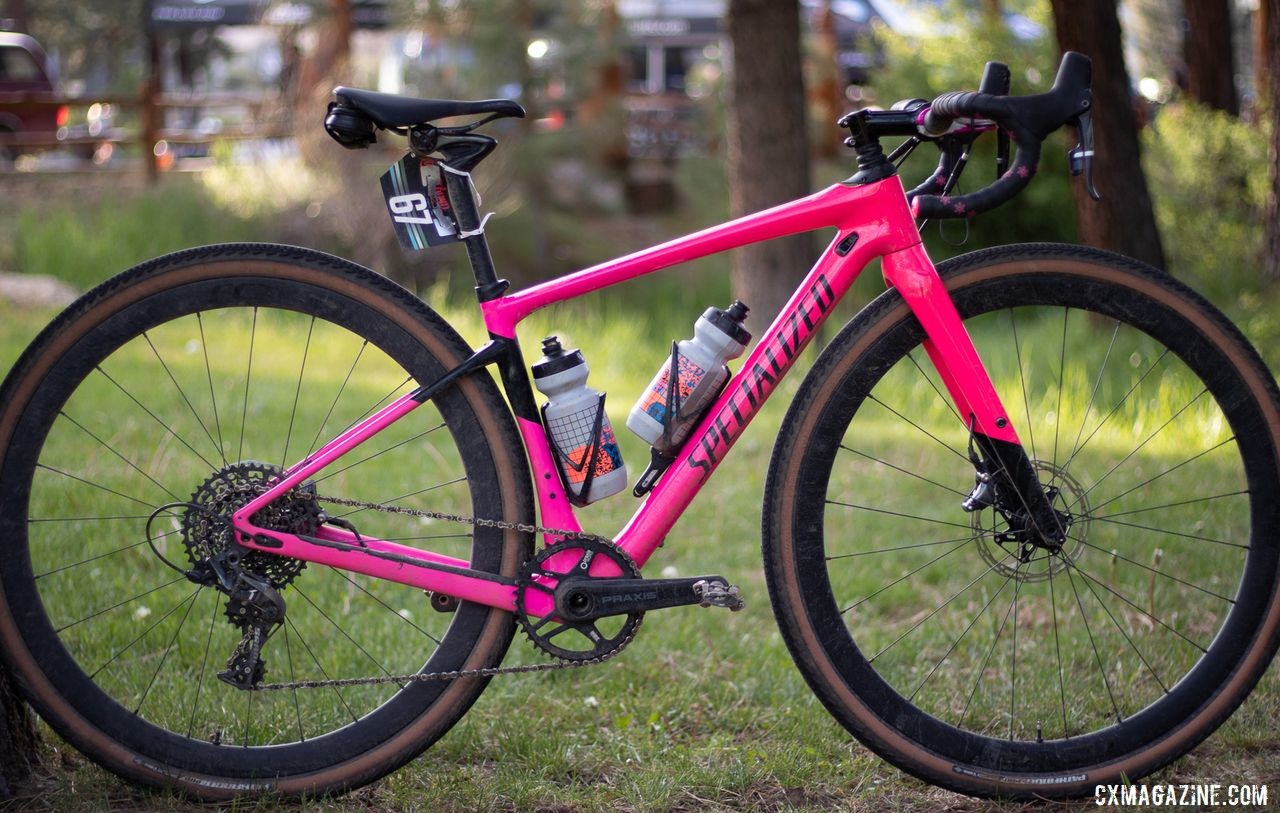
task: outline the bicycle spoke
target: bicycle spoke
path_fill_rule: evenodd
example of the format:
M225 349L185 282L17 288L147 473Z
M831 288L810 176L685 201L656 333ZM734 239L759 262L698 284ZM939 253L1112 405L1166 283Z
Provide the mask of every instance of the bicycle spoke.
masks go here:
M296 582L293 586L294 591L303 597L310 606L345 638L352 644L385 675L390 676L391 672L383 667L382 663L375 658L354 638L342 627L338 624L305 593Z
M1068 506L1068 511L1079 503L1079 499L1083 499L1106 480L1119 468L1136 454L1173 422L1184 412L1209 391L1205 388L1187 403L1179 409L1152 433L1106 472L1103 476L1094 481L1085 491L1076 502Z
M1137 490L1146 486L1196 460L1234 441L1237 438L1233 435L1208 449L1198 453L1192 457L1185 460L1145 481L1134 486L1092 507L1092 511L1096 511Z
M1081 419L1081 423L1066 462L1062 464L1063 469L1074 459L1080 447L1081 439L1099 389L1104 378L1107 366L1121 326L1119 321L1115 319L1114 326L1106 352L1093 386L1088 403Z
M1151 666L1147 659L1138 648L1132 639L1117 620L1108 606L1097 593L1090 583L1086 581L1086 586L1102 608L1117 630L1154 678L1164 693L1168 694L1168 688Z
M1121 399L1094 429L1086 439L1074 450L1072 454L1062 465L1064 469L1068 467L1102 428L1120 409L1127 402L1129 397L1162 362L1170 351L1166 348L1129 389Z
M333 412L336 407L369 343L367 339L361 344L345 376L316 433L308 447L306 458L310 458L317 448L321 436Z
M314 482L319 483L383 455L445 427L443 422L389 447L374 453L362 459L336 470L315 479Z
M1058 616L1056 606L1056 598L1054 586L1054 570L1050 566L1048 579L1050 594L1050 603L1054 632L1054 641L1056 662L1059 687L1064 738L1070 738L1070 733L1068 726L1065 696L1065 681L1063 671Z
M199 703L211 648L215 625L218 615L219 602L217 593L213 593L213 600L211 609L207 639L198 677L196 683L196 695L188 722L186 735L189 739L193 736L195 720L199 707Z
M142 337L150 348L164 370L167 376L195 419L197 424L204 432L207 438L222 457L221 450L207 426L204 420L198 413L192 403L153 343L148 333L144 330Z
M315 325L316 318L313 314L310 321L305 342L292 406L283 450L281 456L280 468L284 469L288 464L288 450L296 417L302 383L305 371Z
M922 565L911 571L840 611L842 616L862 604L923 570L947 557L969 544L971 540L967 539Z
M166 662L197 600L200 593L204 590L204 586L199 586L188 602L187 607L160 659L160 663L157 666L147 686L133 711L135 715L140 714L142 708Z
M117 651L104 663L88 675L90 679L94 678L107 667L149 634L154 629L162 623L204 588L198 585L195 590L185 598L174 605L141 633L121 649ZM153 590L107 609L110 610L155 591ZM70 627L63 627L57 631L61 632ZM102 614L97 612L92 618Z
M964 461L968 464L969 460L967 455L959 451L922 427L922 426L886 404L874 395L868 395L868 399L882 407L926 436Z
M951 399L943 393L919 363L915 356L915 352L907 353L907 357L919 373L922 378L927 382L942 403L946 405L949 410L960 424L964 426L965 422L958 413Z
M970 530L971 526L966 524L920 516L897 512L858 504L848 503L827 499L827 504L899 517Z
M1103 517L1090 517L1091 521L1103 522L1152 532L1176 538L1183 538L1237 548L1244 550L1250 550L1251 546L1208 537L1149 526L1116 519L1110 516Z
M93 516L53 517L33 517L25 520L29 523L58 523L81 522L116 521L144 520L150 518L150 514L144 515L127 515Z
M961 713L957 726L963 728L966 717L969 709L985 674L986 669L1002 635L1014 606L1014 602L1012 600L1004 615L993 639L992 643L975 675L974 682ZM1016 579L1022 564L1020 561L1015 567L1013 577L1016 581Z
M827 562L843 559L875 554L888 553L911 549L971 541L974 537L970 536L940 540L932 542L918 543L873 550L856 552L847 554L829 555L824 558Z
M1031 415L1028 391L1021 354L1021 343L1018 336L1016 322L1016 315L1014 309L1006 309L1009 314L1012 333L1012 342L1015 352L1015 358L1018 370L1022 397L1026 419L1026 428L1032 459L1038 459L1034 434L1034 422Z
M64 411L59 411L59 416L66 419L130 468L137 472L167 495L171 501L180 501L179 497L139 467L130 459L89 430Z
M108 487L58 469L52 467L43 463L39 463L36 467L84 484L108 493L112 494L153 509L159 508L158 506L146 501L115 490Z
M252 731L251 727L253 719L253 705L255 692L246 692L245 708L245 712L242 716L244 723L242 737L242 745L247 748L252 741Z
M969 497L968 493L964 492L918 474L864 452L848 446L842 443L839 449L858 455L878 464L897 471L924 482L950 492L964 498Z
M1094 654L1099 673L1113 709L1117 723L1123 722L1123 718L1107 677L1097 645L1081 598L1072 575L1072 570L1077 570L1082 576L1086 575L1072 566L1068 566L1065 570L1075 598L1077 606Z
M410 492L378 503L378 508L403 507L396 505L398 501L452 485L465 482L467 478L464 476L457 478ZM368 510L367 508L361 507L340 515L340 519L348 516Z
M1014 592L1012 610L1013 626L1011 638L1011 666L1010 689L1009 741L1014 741L1014 723L1016 719L1017 658L1017 647L1019 614L1018 609L1021 588L1023 583L1021 579L1015 579L1016 582Z
M237 460L243 460L243 452L247 422L247 417L253 361L254 347L256 339L256 331L258 316L258 309L255 305L252 311L252 320L245 379L245 390L242 408L242 419L239 438L239 446L237 454Z
M340 576L394 615L411 626L424 636L428 638L437 645L441 644L440 640L419 626L408 617L393 608L357 582L344 572L336 569L330 568Z
M1006 578L1001 584L998 590L992 595L955 640L951 644L947 650L907 699L914 702L914 699L967 635L1012 580ZM985 576L993 568L989 568L981 575Z
M378 409L382 407L384 403L388 402L397 392L413 381L412 375L405 378L402 382L395 386L377 401L369 407L360 415L351 421L341 430L333 435L334 438L340 437Z
M1207 654L1208 650L1150 612L1144 609L1110 586L1079 567L1078 563L1071 562L1068 570L1077 572L1084 579L1099 586L1119 599L1129 606L1198 650L1203 654Z
M312 648L301 634L292 620L286 615L285 619L288 626L293 632L321 674L324 680L331 681L330 677L316 656ZM353 723L358 722L358 717L347 702L339 688L331 684L329 686L347 712Z
M221 431L221 426L211 368L208 353L208 346L205 335L201 312L197 311L195 315L197 320L200 336L200 340L206 372L206 376L214 418L214 424L217 435L217 444L221 461L225 467L229 462L226 457L224 440Z
M1104 519L1166 509L1181 506L1239 496L1246 496L1250 493L1245 489L1231 492L1204 497L1200 497L1152 506L1100 515L1093 513L1081 517L1087 519Z
M1055 466L1057 465L1059 450L1059 438L1062 421L1062 401L1065 384L1065 364L1067 337L1067 326L1070 309L1063 308L1063 319L1060 349L1058 385L1057 391L1058 395L1054 416L1054 438L1052 460ZM1055 485L1057 477L1056 469L1051 479L1050 485Z
M95 555L79 561L36 574L33 578L38 581L43 578L77 567L109 557L138 547L147 544L147 539L136 542L121 548L115 549L105 553Z
M299 742L305 742L306 740L301 714L297 688L290 688L298 731ZM296 683L297 681L289 636L289 626L284 627L284 636L287 660L289 669L290 683Z
M933 617L993 570L997 566L991 565L985 570L940 605L935 608L892 642L867 660L870 664L895 646L911 633Z
M132 597L90 614L63 626L56 628L56 632L61 633L73 627L142 598L174 584L187 581L186 576L180 576L170 581Z
M181 436L177 434L169 424L160 418L106 372L101 366L96 366L95 370L109 381L163 429L186 448L211 470L217 467L209 462L206 458Z
M1235 600L1187 581L1171 574L1133 560L1113 550L1109 551L1085 540L1077 540L1088 547L1094 549L1140 568L1151 573L1173 581L1230 604L1235 605Z

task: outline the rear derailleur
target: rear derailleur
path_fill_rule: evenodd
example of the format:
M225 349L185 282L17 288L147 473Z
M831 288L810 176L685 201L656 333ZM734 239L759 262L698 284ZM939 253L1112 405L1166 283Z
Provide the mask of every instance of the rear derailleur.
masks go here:
M228 660L226 669L216 674L219 679L239 689L251 689L261 682L266 672L265 662L261 654L264 643L284 621L286 609L285 602L280 593L266 581L242 572L237 574L236 582L228 594L226 613L231 622L241 630L243 636Z
M225 614L229 621L241 631L242 637L229 658L225 670L216 674L219 679L239 689L251 689L261 682L266 672L262 649L267 640L285 620L286 604L280 591L262 576L246 572L240 565L240 551L230 550L210 556L186 574L191 580L216 588L227 596Z

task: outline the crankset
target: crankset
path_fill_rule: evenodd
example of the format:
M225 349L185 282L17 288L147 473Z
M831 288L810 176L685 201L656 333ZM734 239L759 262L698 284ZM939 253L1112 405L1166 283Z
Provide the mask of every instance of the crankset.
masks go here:
M593 659L621 648L632 639L645 611L687 605L718 606L737 611L745 606L735 587L719 576L649 580L641 578L638 568L626 553L608 541L592 539L570 539L545 548L526 566L517 590L517 615L522 628L537 647L565 660Z
M652 580L639 578L566 579L558 584L554 593L556 613L564 619L577 622L590 621L609 616L681 606L698 605L705 607L720 606L736 612L744 609L745 603L739 596L738 589L719 576Z

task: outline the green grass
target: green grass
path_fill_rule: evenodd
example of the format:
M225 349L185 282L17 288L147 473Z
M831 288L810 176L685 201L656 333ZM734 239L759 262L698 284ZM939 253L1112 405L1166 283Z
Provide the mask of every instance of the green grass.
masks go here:
M738 614L691 608L651 613L634 643L615 662L585 670L496 679L463 721L423 756L376 786L305 809L534 810L1025 809L1023 805L988 806L934 789L903 775L851 740L806 688L773 624L759 558L760 497L774 434L804 368L789 380L654 557L651 572L672 566L679 574L720 573L742 586L749 608ZM199 341L199 323L161 330L102 365L125 389L154 392L168 430L138 410L102 375L68 407L50 437L50 460L150 502L165 499L148 480L121 465L90 433L111 445L148 449L147 469L194 489L208 470L177 436L209 458L241 441L235 406L246 409L244 456L275 462L297 456L315 435L346 424L360 409L327 415L331 394L350 369L358 346L336 333L314 336L301 389L296 383L308 324L294 319L254 321L242 314L239 323L219 321L220 343ZM448 620L431 612L415 590L357 580L379 600L325 569L311 566L297 580L311 602L289 590L289 652L268 654L274 675L375 674L378 668L348 646L335 626L357 629L386 669L411 669ZM622 300L606 300L591 312L559 308L534 316L520 334L530 347L550 331L585 349L595 386L607 391L625 457L636 472L647 458L641 443L621 428L626 408L660 361L662 343ZM1274 668L1243 708L1197 751L1148 782L1262 782L1274 777L1280 685ZM214 630L215 667L235 643L212 592L194 597L184 582L68 634L81 653L113 652L152 624L163 643L187 615L193 625ZM451 480L457 466L440 434L414 437L434 425L430 415L377 438L381 465L334 478L345 494L373 499ZM12 810L197 808L163 796L130 789L48 736L49 771ZM273 742L342 719L344 705L367 708L384 695L370 688L345 695L272 699L233 714L254 728L222 732L227 741ZM869 645L887 645L963 584L958 573L934 573L859 610L853 626ZM112 557L49 575L42 586L72 621L94 606L96 589L123 596L138 581L164 572L143 546L130 567L115 566ZM1150 417L1175 411L1188 395L1176 371L1153 377L1115 422L1122 430L1090 443L1090 470L1105 470L1154 429ZM94 535L89 524L53 523L40 529L44 567L51 571L115 549L140 529ZM903 486L874 464L855 460L840 471L864 499L923 504L944 517L958 496L938 500L926 486ZM866 409L863 451L881 457L904 446L936 472L950 465L884 410ZM180 726L193 699L182 679L155 691L108 668L108 689L128 704L147 694L145 712ZM122 500L45 471L37 484L37 506L64 518ZM1055 380L1032 380L1012 407L1039 426L1092 427L1081 402L1074 412L1058 408ZM895 405L922 422L947 422L930 384L905 368L890 374ZM1196 406L1171 441L1152 441L1153 460L1177 460L1185 444L1213 442L1222 435L1213 413ZM0 370L6 370L50 314L0 310ZM867 568L849 569L837 588L855 597L931 557L910 552ZM918 652L936 659L955 628L926 625L934 638L891 651L887 672L904 682L919 681ZM1057 371L1055 325L1020 325L1024 368ZM362 359L351 402L376 402L402 382L389 364ZM902 523L860 517L858 531L832 542L854 552L904 535ZM581 513L588 529L611 534L634 510L634 500L618 495ZM1086 561L1099 580L1144 597L1149 582L1093 550ZM1131 704L1150 697L1151 682L1133 658L1120 658L1107 672ZM1165 583L1159 600L1187 599L1186 614L1173 625L1193 638L1211 604ZM189 680L208 668L200 645L171 652L178 677ZM1051 607L1070 614L1068 596L1046 600L1042 591L1018 607L1031 624ZM388 518L357 517L363 530L385 536L424 533ZM1154 543L1113 533L1093 540L1105 551L1135 543L1143 563L1154 556ZM1208 522L1228 534L1233 517L1174 508L1177 523ZM447 314L473 344L484 337L472 310ZM1022 392L1016 361L992 370L1002 391ZM1197 574L1208 562L1169 549L1163 564ZM295 392L301 393L303 419L286 441L281 429ZM188 393L207 426L217 404L220 428L206 436L177 393ZM981 647L949 664L957 684L980 663ZM1086 393L1095 379L1074 367L1064 377L1064 390ZM432 508L457 508L462 494L448 486L433 493ZM1036 681L1024 702L1054 682L1042 651ZM540 659L518 636L507 664ZM244 383L250 334L258 351L249 398ZM157 351L178 383L155 383ZM1171 494L1195 493L1201 483L1164 481ZM1121 397L1106 378L1097 400L1110 405ZM1232 466L1209 455L1206 472L1228 476ZM999 589L995 578L970 600L979 606ZM1118 357L1143 363L1143 348L1126 345ZM944 694L925 695L935 713L947 714ZM971 476L962 465L948 482L967 489ZM1006 675L1012 666L1001 653L986 668ZM1171 654L1155 670L1176 669L1180 649L1165 647ZM153 662L164 643L126 657ZM1086 660L1074 665L1080 681L1098 673ZM1131 613L1120 622L1140 632L1141 614ZM432 544L462 556L456 539ZM318 654L309 659L295 646L306 640ZM1095 606L1090 617L1101 628L1110 623ZM331 608L336 626L310 604ZM963 432L942 439L963 449ZM995 727L998 698L986 699ZM236 809L274 809L263 801ZM406 625L401 608L424 632ZM1088 801L1065 809L1094 809Z

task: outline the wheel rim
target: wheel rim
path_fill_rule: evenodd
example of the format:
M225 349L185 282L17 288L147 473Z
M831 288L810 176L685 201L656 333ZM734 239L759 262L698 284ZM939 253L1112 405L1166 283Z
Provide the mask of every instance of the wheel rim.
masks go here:
M1071 538L1059 555L1039 549L1025 562L990 538L999 527L990 510L967 517L957 507L974 483L965 433L941 395L945 391L919 348L885 372L860 405L852 393L823 420L839 423L857 408L852 429L811 469L837 465L831 480L806 478L796 516L818 510L826 530L824 573L804 576L800 589L830 596L815 622L843 678L887 720L908 713L917 743L957 761L1001 771L1052 771L1097 764L1098 753L1137 748L1194 713L1243 655L1270 594L1263 574L1274 571L1274 544L1249 545L1270 527L1269 510L1248 503L1244 466L1252 466L1261 482L1275 480L1267 450L1238 448L1228 416L1211 403L1216 391L1196 384L1174 399L1193 367L1215 380L1214 359L1193 352L1187 360L1141 348L1152 339L1128 327L1099 329L1096 316L1062 308L1036 318L1004 307L1044 298L1055 282L1011 286L1006 282L956 292L961 311L997 310L968 325L1042 478L1077 502ZM1062 335L1102 335L1095 369L1120 361L1141 384L1114 390L1111 373L1079 376ZM912 326L880 341L914 347L919 338ZM1080 294L1080 304L1106 302L1107 286ZM822 528L799 532L799 546L821 544ZM1246 407L1231 414L1237 425L1260 425ZM1195 556L1176 546L1179 541L1200 546ZM1166 499L1159 492L1189 493L1191 498ZM1154 459L1166 462L1143 473L1141 464ZM1103 305L1115 317L1127 305ZM867 382L849 378L849 393ZM1003 319L1000 330L982 326Z
M66 402L55 381L36 394L57 412L42 447L6 459L6 469L34 471L31 486L6 495L6 515L28 517L17 529L31 545L3 569L9 604L44 610L49 619L27 619L28 647L64 697L72 697L91 723L129 746L175 764L208 765L211 752L223 771L243 775L307 769L360 755L408 724L447 689L441 685L350 687L259 694L241 692L215 680L241 634L224 619L226 598L167 569L142 541L142 517L163 501L186 500L212 472L255 455L275 461L299 459L360 415L411 388L437 364L377 312L318 288L242 279L237 285L197 284L144 302L146 331L132 338L116 318L97 329L113 349L65 359L52 378L88 376ZM453 616L432 611L422 592L309 565L285 591L290 616L268 647L269 680L289 681L394 674L462 666L485 625L488 610L465 604ZM462 513L500 516L497 494L474 503L466 488L468 476L493 477L478 454L458 452L459 436L479 433L459 394L426 406L353 458L316 477L320 494ZM475 550L469 528L442 528L364 511L347 516L367 534L422 543L494 570L500 561L501 536L478 533ZM179 563L188 561L172 529L159 541ZM255 749L227 745L272 746L266 759Z

